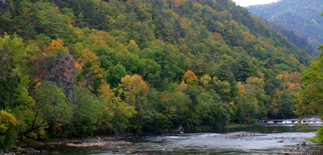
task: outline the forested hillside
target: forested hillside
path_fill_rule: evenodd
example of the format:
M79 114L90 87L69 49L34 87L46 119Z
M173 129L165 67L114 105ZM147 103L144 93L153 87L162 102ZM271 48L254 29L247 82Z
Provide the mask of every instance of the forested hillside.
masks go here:
M269 28L269 29L279 33L280 34L285 37L291 42L301 49L305 50L308 54L314 57L319 55L319 51L315 49L318 47L316 47L314 48L313 46L309 44L308 40L302 36L295 34L293 31L286 28L281 25L274 23L262 18L259 19Z
M16 140L67 137L79 137L104 134L142 133L149 132L168 132L182 125L186 131L194 131L203 126L211 127L215 129L224 127L230 123L255 123L258 119L295 117L293 113L297 95L300 91L300 73L312 60L305 52L280 35L266 28L262 22L253 16L245 9L237 6L230 0L73 0L1 0L0 5L0 61L0 143L2 147L14 144Z
M294 31L297 34L305 37L314 48L323 43L323 33L322 35L323 27L323 19L321 15L323 11L323 0L281 0L280 2L265 5L261 5L251 6L247 9L254 14L284 26L289 29Z

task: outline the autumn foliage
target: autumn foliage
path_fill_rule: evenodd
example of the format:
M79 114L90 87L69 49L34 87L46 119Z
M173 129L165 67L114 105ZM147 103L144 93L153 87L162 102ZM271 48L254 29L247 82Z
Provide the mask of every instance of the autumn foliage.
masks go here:
M190 83L197 84L199 80L197 76L196 77L195 73L190 70L189 70L183 75L183 79L186 83Z
M319 76L314 76L318 67L314 63L311 72L305 72L301 79L301 72L309 63L311 59L304 51L298 48L281 36L267 29L259 20L248 13L244 8L235 6L230 0L213 1L197 0L158 0L154 1L138 0L109 1L95 0L72 0L56 1L24 0L18 1L9 0L0 2L0 147L11 147L19 139L67 138L84 137L99 135L157 133L170 132L181 126L189 131L199 131L202 126L211 129L225 128L229 123L254 124L259 119L293 117L298 95L306 95L301 100L302 105L317 112L320 101ZM301 91L301 80L307 89ZM316 83L309 83L313 79Z

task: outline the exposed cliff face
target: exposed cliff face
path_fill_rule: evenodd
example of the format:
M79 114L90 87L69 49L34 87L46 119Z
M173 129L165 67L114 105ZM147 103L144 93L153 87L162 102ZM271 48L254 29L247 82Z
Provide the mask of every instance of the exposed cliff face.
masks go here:
M57 86L61 88L66 96L66 97L70 97L70 96L74 90L73 88L73 84L75 80L76 74L74 67L75 62L73 56L68 54L63 54L56 56L53 60L53 62L51 66L50 67L50 75L47 80L55 82L57 85Z
M58 87L62 89L67 98L71 98L71 94L74 92L73 86L76 76L76 72L74 66L75 62L73 56L69 54L58 54L57 56L53 57L39 56L34 60L27 58L28 63L29 61L29 67L33 69L31 71L29 74L35 79L33 85L35 85L36 86L38 82L43 81L50 81L55 83Z
M1 7L4 11L9 12L10 11L10 7L9 3L5 0L0 0L0 9Z

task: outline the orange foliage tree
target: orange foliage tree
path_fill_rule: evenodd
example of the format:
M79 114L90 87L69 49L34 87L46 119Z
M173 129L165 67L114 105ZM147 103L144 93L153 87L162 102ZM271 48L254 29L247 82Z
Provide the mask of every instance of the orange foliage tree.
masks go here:
M77 61L81 66L83 68L80 78L79 86L83 87L87 87L91 90L93 90L94 80L95 79L103 79L102 68L100 68L100 65L99 58L96 56L97 55L88 49L84 49L82 52L81 56L77 59Z
M64 47L64 44L62 40L58 39L57 40L53 40L44 50L45 51L45 55L52 56L53 56L60 53L66 53L64 52L68 53L69 52L68 48Z
M198 78L193 71L189 70L184 74L182 79L187 83L190 83L197 84L199 80Z

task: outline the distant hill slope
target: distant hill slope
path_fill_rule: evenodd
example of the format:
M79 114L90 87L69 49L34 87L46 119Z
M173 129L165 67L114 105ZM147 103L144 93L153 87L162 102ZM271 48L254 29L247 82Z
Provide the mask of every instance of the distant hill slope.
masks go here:
M289 29L293 30L297 34L306 37L310 44L312 44L315 49L318 45L323 43L323 18L321 15L323 12L323 0L283 0L276 3L269 4L265 5L260 5L252 6L248 7L249 11L258 16L265 18L265 19L282 25Z
M293 43L300 48L306 51L309 55L313 56L317 56L319 55L319 51L314 48L314 47L310 45L307 39L302 36L298 35L293 31L288 29L281 25L277 24L273 22L271 22L263 18L260 18L261 21L270 29L279 33L283 36L287 38L289 41Z

